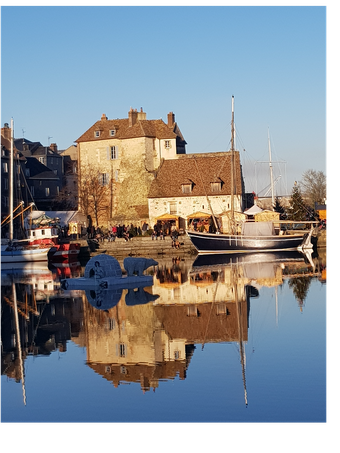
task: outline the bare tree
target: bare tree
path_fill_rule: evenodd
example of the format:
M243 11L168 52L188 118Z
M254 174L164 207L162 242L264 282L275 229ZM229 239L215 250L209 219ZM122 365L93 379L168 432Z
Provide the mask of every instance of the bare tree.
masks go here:
M58 195L52 202L52 206L53 210L77 210L77 195L73 193L69 192L68 187L63 187L65 188L61 189Z
M82 211L86 216L91 215L91 217L95 219L96 225L99 226L102 215L106 219L110 203L110 179L109 174L100 172L101 169L91 166L81 168L81 179L79 183L79 195L80 207Z
M326 196L326 178L325 174L321 171L316 171L310 169L303 173L301 183L301 192L308 205L314 209L315 203L322 204L325 202Z

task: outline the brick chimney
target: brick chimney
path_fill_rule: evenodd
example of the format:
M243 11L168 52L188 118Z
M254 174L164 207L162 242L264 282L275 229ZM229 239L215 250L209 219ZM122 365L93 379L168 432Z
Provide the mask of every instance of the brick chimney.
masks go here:
M173 112L169 112L168 115L168 127L172 128L175 122L175 114Z
M138 114L137 119L140 120L146 120L146 112L144 112L142 106L139 113L138 111Z
M11 140L11 128L10 128L8 123L4 123L4 127L2 128L1 129L1 134L5 139L10 140Z
M131 107L129 113L128 111L129 123L129 127L132 127L136 122L138 118L138 114L137 109L133 109Z
M107 114L102 114L101 119L102 120L107 120L108 119L106 115Z
M52 145L51 143L49 147L53 152L57 152L58 148L57 149L57 145L56 143L52 143Z

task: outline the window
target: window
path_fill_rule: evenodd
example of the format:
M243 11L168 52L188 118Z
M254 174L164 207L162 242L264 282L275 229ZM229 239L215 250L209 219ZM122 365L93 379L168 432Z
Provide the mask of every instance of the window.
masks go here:
M8 164L9 163L5 162L3 164L3 171L4 173L8 173Z
M187 316L192 317L198 317L198 313L197 306L195 305L190 304L189 306L188 304L187 311Z
M180 351L176 350L175 352L174 350L174 356L175 360L181 359L180 358Z
M30 169L29 168L25 168L25 176L30 177Z
M126 345L122 343L120 343L119 348L119 353L120 357L125 357L126 355Z
M96 138L100 137L100 131L96 131L95 130L94 135Z
M221 182L212 182L214 183L210 183L211 188L211 192L220 192L221 190Z
M50 164L53 164L53 157L51 157L50 160Z
M169 206L170 208L170 214L177 214L177 202L170 202Z
M229 314L227 312L227 308L225 303L220 303L216 305L216 314L219 315L225 315Z
M171 143L170 140L165 140L165 148L168 149L171 147Z
M57 170L53 170L54 174L57 175L58 173L58 171Z
M45 195L47 198L50 194L50 190L49 187L46 187L45 190Z
M192 184L182 184L182 192L185 193L191 193L192 191Z
M118 159L118 147L116 146L111 146L109 149L109 153L108 158L109 160L113 160Z
M30 189L31 195L34 196L34 186L31 186Z
M45 157L39 157L39 161L43 164L45 163Z
M114 129L112 130L110 130L110 136L115 136L116 132L116 130Z
M103 187L104 186L109 184L109 174L107 173L102 173L99 178L100 178L100 183Z

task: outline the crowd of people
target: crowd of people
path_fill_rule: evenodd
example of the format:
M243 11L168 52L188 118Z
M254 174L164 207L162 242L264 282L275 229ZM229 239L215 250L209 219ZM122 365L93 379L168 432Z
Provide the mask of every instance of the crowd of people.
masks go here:
M106 240L109 242L113 242L118 238L123 238L126 242L130 241L133 237L144 236L151 236L151 240L165 240L166 235L170 237L172 241L172 247L178 249L180 248L179 236L179 232L176 227L176 223L164 222L157 221L150 230L148 223L144 222L142 227L131 224L127 225L111 225L107 228L90 226L87 230L87 238L100 242Z

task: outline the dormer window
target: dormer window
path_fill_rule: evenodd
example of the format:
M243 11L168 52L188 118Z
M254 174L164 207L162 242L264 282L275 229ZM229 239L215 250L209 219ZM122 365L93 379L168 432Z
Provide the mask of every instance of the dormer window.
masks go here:
M165 140L165 147L166 149L170 149L171 145L171 144L170 140Z
M95 130L94 135L96 138L100 137L100 131L96 131Z
M116 135L116 131L117 130L113 129L111 130L110 131L110 136L112 137Z
M191 193L192 191L192 184L190 183L188 184L182 184L182 193Z
M211 183L210 184L211 192L220 192L222 187L222 183L220 182L213 182Z

